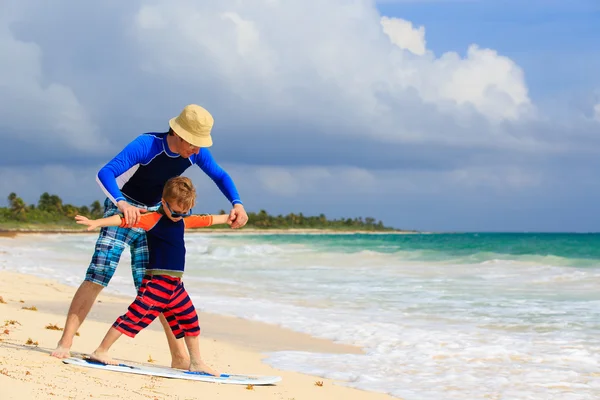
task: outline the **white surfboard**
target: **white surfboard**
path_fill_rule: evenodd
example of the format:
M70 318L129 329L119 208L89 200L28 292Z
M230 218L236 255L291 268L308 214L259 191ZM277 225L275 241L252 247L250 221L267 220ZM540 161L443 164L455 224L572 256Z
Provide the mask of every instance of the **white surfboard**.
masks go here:
M87 359L71 357L63 360L64 363L68 364L111 371L156 376L167 378L171 378L210 382L228 384L259 385L267 385L274 384L281 381L281 377L277 376L244 375L238 374L222 374L218 377L206 373L186 371L163 367L148 366L125 364L113 365L109 365Z

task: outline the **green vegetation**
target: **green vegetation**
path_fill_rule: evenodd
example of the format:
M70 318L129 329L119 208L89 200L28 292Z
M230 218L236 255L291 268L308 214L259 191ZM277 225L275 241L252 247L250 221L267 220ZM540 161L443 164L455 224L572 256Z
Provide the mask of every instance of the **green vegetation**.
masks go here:
M0 207L0 228L5 230L20 229L33 229L37 230L54 229L80 229L84 228L74 223L74 216L78 214L84 215L94 218L98 218L102 217L103 211L103 207L99 201L95 201L89 206L83 206L79 207L68 204L64 204L60 196L43 193L39 198L37 206L32 204L28 205L15 193L11 193L8 197L9 207Z
M69 230L73 229L84 230L74 222L74 216L78 214L87 216L91 218L101 218L103 213L103 207L99 201L95 201L89 206L82 206L78 207L70 204L64 204L60 196L43 193L40 197L37 205L27 205L15 192L8 195L9 207L0 207L0 230ZM324 214L317 216L305 216L301 213L275 216L269 215L265 210L261 210L257 213L248 211L249 221L245 228L266 229L323 229L343 231L397 231L393 228L384 226L382 222L371 218L338 219L328 220ZM226 225L212 228L215 229L227 229ZM224 215L225 210L219 212Z

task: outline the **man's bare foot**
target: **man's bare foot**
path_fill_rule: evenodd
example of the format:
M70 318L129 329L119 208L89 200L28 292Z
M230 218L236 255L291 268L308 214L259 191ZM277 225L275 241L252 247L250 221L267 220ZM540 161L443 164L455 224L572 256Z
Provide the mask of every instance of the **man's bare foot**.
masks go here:
M69 358L71 356L70 351L70 345L69 347L65 346L63 346L59 343L56 348L51 354L51 356L61 359Z
M194 372L203 372L216 376L220 376L221 374L215 370L208 366L202 361L199 361L195 362L191 362L189 365L189 371Z
M190 366L190 358L186 356L187 357L172 357L172 359L171 368L178 369L187 370Z
M93 353L89 355L90 360L91 360L99 362L110 365L119 365L119 362L118 362L114 360L109 356L107 352L103 352L95 351Z

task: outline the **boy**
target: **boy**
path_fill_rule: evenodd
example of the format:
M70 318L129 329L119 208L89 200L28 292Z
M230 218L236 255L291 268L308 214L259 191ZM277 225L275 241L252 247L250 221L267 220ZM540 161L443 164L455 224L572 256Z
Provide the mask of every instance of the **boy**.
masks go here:
M184 228L206 227L216 224L225 224L228 220L229 215L191 215L191 209L195 205L196 191L189 178L179 176L168 180L163 189L161 208L156 212L143 214L135 226L146 230L149 252L149 262L141 286L135 299L128 309L127 313L119 317L111 327L98 348L89 356L93 360L114 365L119 364L107 355L110 348L122 334L133 337L152 322L160 313L164 314L175 337L179 339L184 337L190 356L189 370L203 372L218 376L219 374L202 361L199 348L199 338L200 330L195 309L182 282L185 260ZM88 230L108 226L125 226L126 222L124 217L119 215L93 220L79 215L75 217L77 224L88 225Z

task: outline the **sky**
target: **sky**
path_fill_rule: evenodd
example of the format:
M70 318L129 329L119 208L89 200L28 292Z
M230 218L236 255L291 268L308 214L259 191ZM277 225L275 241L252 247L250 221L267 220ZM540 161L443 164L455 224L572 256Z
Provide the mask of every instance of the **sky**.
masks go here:
M6 0L0 2L0 205L12 191L29 203L35 203L43 191L60 195L65 202L81 205L105 198L94 177L99 169L140 133L167 131L169 119L177 115L186 104L195 103L207 108L215 118L212 155L234 180L247 210L337 217L372 217L397 228L427 231L599 231L600 101L600 3L595 0L531 0L527 2L512 0L323 0L167 1L42 2ZM196 168L185 172L197 185L201 210L208 213L230 208L228 202L206 175Z

